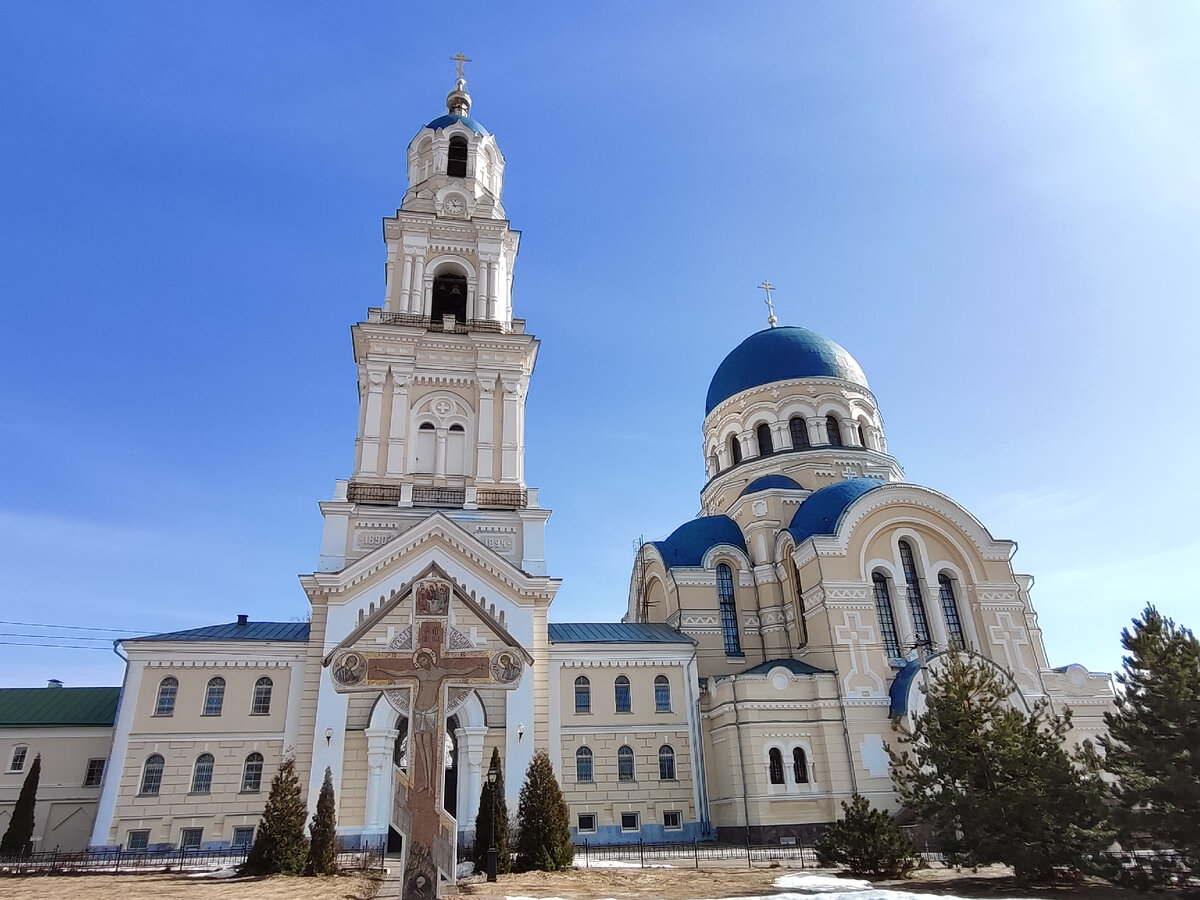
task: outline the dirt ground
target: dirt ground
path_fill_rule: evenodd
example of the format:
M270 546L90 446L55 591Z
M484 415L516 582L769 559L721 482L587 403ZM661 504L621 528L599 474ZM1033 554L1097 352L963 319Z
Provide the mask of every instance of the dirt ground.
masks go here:
M93 876L24 876L0 878L0 897L4 900L370 900L375 897L377 882L362 875L305 878L282 876L222 879L189 877L185 875Z
M782 890L774 886L775 879L796 869L726 865L717 867L710 864L699 868L593 868L554 873L535 872L500 876L495 884L480 882L460 885L461 894L480 900L508 897L565 898L573 900L687 900L694 898L770 897ZM1095 881L1034 887L1018 885L1008 869L996 865L975 872L942 868L924 869L905 881L875 883L878 887L923 894L948 894L964 897L997 898L1050 898L1060 900L1147 900L1155 895L1140 894Z

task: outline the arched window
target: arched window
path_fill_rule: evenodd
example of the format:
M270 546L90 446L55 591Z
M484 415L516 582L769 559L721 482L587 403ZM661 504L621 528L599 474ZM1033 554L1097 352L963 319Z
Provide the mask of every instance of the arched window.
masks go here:
M775 746L769 749L769 779L771 784L777 784L781 785L785 783L783 761L781 750Z
M771 434L771 430L768 424L762 423L756 429L756 436L758 444L760 456L766 456L772 454L773 450L773 443Z
M219 676L215 676L209 680L206 691L203 715L208 716L217 716L221 715L226 684L225 679Z
M448 151L447 170L447 175L451 177L465 177L467 173L468 145L467 141L464 137L456 135L450 138Z
M140 790L140 794L157 796L160 791L164 766L164 757L160 754L153 754L145 760Z
M913 621L915 633L915 640L919 643L926 642L931 638L921 590L911 547L907 541L901 540L899 544L899 551L907 589L908 602Z
M241 788L241 792L259 792L261 788L264 760L263 754L254 751L245 758Z
M875 572L872 576L875 603L886 654L891 658L899 657L898 641L887 578L880 572Z
M416 456L414 466L414 472L420 474L433 474L435 470L436 446L436 429L432 422L422 422L418 428L416 439Z
M446 463L445 470L447 475L466 475L466 443L464 427L460 424L452 424L448 430L446 453Z
M594 779L593 754L590 748L586 747L579 747L576 752L576 778L578 782L592 782Z
M787 557L788 567L791 575L795 593L797 628L799 636L798 649L805 647L807 643L807 625L805 617L805 609L803 595L803 589L798 570L789 552Z
M251 713L253 715L268 715L270 711L273 683L270 677L262 676L255 682Z
M727 655L741 655L740 641L734 593L732 571L729 565L722 563L717 566L716 572L721 621L724 640L724 648Z
M196 758L191 786L191 794L206 794L210 793L215 758L211 753L205 753Z
M590 680L585 676L579 676L575 679L574 686L574 704L576 713L590 713Z
M671 712L670 691L670 682L666 675L657 675L654 681L654 688L655 708L656 712Z
M794 779L796 784L806 784L809 782L807 758L805 752L802 748L797 747L793 749L793 769Z
M730 439L730 452L732 464L736 465L742 462L742 451L740 441L737 435L733 435Z
M465 322L467 318L467 280L464 275L454 272L436 274L433 281L431 318L436 323L441 323L444 315L452 315L460 322Z
M863 425L861 423L857 425L857 432L859 443L862 447L866 448L867 444L865 432Z
M839 447L843 445L840 428L840 424L837 417L833 415L830 415L825 418L828 443L831 446Z
M664 744L660 747L658 752L659 768L659 776L661 781L676 781L675 754L673 748L669 745Z
M174 710L178 689L178 679L169 676L160 681L154 716L172 716Z
M630 782L635 780L634 755L633 749L627 745L623 745L618 750L618 780L622 782Z
M792 445L793 450L809 449L810 445L808 434L807 419L801 416L794 416L789 421L789 428Z
M949 646L951 650L963 650L966 646L964 632L951 578L946 573L942 573L938 576L940 601L947 628L949 640Z
M631 696L629 679L624 674L616 677L614 684L615 702L615 711L618 713L629 713L632 711L631 706Z

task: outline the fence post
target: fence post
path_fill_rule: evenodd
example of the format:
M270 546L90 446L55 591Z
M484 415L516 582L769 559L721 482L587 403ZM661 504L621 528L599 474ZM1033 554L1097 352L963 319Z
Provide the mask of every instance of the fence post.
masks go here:
M585 838L584 846L585 868L590 866L589 843L588 839Z
M752 868L751 852L750 845L750 838L747 830L746 841L746 856L748 868Z
M694 836L692 841L693 847L693 854L694 858L695 868L698 869L698 847L697 840Z

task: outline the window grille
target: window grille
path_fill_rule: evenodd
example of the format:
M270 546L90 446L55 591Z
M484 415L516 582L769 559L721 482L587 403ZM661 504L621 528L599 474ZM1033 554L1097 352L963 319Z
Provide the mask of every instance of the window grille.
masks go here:
M164 764L164 757L160 754L152 754L145 762L143 771L140 794L156 796L159 794L162 780Z
M926 642L931 638L921 590L911 547L908 542L901 540L899 544L899 551L907 588L907 598L913 621L916 641L920 644Z
M215 758L212 754L204 753L197 758L194 768L191 789L191 793L198 794L206 794L210 793Z
M940 599L942 610L946 623L949 640L949 646L951 650L964 650L966 646L964 631L955 596L952 580L947 574L941 573L938 578Z
M635 780L634 755L632 748L627 745L624 745L618 749L618 780L624 782L630 782Z
M84 783L84 787L96 787L101 786L106 762L105 758L95 758L88 760Z
M660 675L655 677L654 686L655 708L656 712L670 712L671 708L670 691L670 683L668 678L664 675Z
M132 851L142 851L148 849L150 831L143 829L138 829L127 832L126 849Z
M587 747L579 747L576 752L576 778L577 782L592 782L594 779L594 761L592 751Z
M796 416L789 419L789 428L793 450L810 449L810 444L808 434L807 420L803 417Z
M154 716L172 716L178 691L178 679L169 676L160 682Z
M195 827L181 828L180 845L181 850L196 850L201 849L203 828Z
M628 713L632 712L631 703L631 696L629 679L625 676L621 675L616 678L614 683L615 701L615 711L618 713Z
M241 792L260 792L264 763L264 758L261 753L255 752L247 756L244 765Z
M575 679L574 686L574 706L576 714L583 714L590 713L590 680L585 676L580 676Z
M256 680L253 697L251 715L268 715L270 711L273 683L271 678L264 676Z
M217 716L221 714L226 683L224 678L217 676L209 680L206 691L203 715L208 716Z
M716 570L719 601L725 651L726 655L741 655L740 641L734 593L732 571L729 565L723 563L718 565Z
M13 748L12 754L10 759L9 772L19 772L23 771L29 748L25 745L18 745Z
M881 631L881 636L885 646L885 651L889 658L899 658L898 640L887 578L881 572L875 572L872 577L873 586L876 609Z
M253 845L253 841L255 829L254 826L235 826L233 832L232 849L248 849Z
M669 745L662 745L659 749L658 753L659 767L659 776L661 781L676 781L675 754L673 748Z

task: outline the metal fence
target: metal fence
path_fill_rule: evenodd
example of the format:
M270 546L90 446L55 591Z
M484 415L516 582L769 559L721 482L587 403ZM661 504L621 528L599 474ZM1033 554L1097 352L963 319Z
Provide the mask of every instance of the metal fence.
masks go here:
M727 844L695 840L689 843L649 843L642 841L635 843L593 845L586 841L575 846L575 866L586 867L596 862L618 861L638 864L644 867L668 862L676 864L690 861L697 868L701 861L724 860L743 860L748 865L785 861L796 863L801 867L818 867L814 848L801 842L787 845L749 845Z
M242 865L249 853L248 847L221 850L183 849L164 851L113 850L69 852L54 851L0 856L0 875L99 874L114 875L213 870ZM344 871L382 871L384 863L384 848L369 848L338 852L338 867Z

